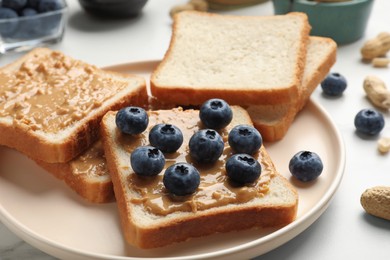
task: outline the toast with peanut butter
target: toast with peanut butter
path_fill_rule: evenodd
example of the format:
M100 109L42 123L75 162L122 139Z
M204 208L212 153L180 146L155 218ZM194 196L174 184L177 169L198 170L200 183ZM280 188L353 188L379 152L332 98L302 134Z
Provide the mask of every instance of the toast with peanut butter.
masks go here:
M248 185L236 185L228 181L225 170L225 161L234 153L227 142L227 135L234 126L241 124L253 125L245 109L237 106L232 106L233 118L229 125L218 131L224 141L224 149L221 156L214 164L202 164L193 160L188 153L188 144L191 137L195 132L204 127L199 118L199 110L185 110L178 108L167 110L154 110L148 112L149 123L145 131L140 134L132 135L123 134L116 126L116 112L112 111L107 113L103 118L101 124L101 135L109 172L112 179L119 212L120 220L124 236L129 244L141 248L153 248L187 240L191 238L204 236L219 232L226 232L258 227L280 227L290 223L296 218L298 199L297 192L289 182L278 173L264 146L252 156L261 164L262 169L259 179ZM175 153L165 153L165 162L164 169L156 176L140 176L135 173L130 163L131 154L137 147L149 144L148 135L152 127L159 123L173 124L179 128L183 134L183 143ZM200 171L200 184L196 191L190 195L179 196L171 194L164 186L162 179L166 168L178 162L186 162L195 166Z
M35 160L37 164L57 178L63 181L73 190L85 200L94 203L106 203L115 201L115 198L111 178L108 172L107 166L101 141L98 140L89 148L80 155L69 162L65 163L48 163L43 161Z
M76 157L93 144L99 138L99 128L100 120L107 111L118 109L124 106L132 104L142 105L147 103L147 94L145 80L141 77L105 71L79 60L74 59L59 52L44 48L37 48L14 62L0 69L0 80L1 84L0 93L0 144L13 148L34 159L51 163L66 162Z

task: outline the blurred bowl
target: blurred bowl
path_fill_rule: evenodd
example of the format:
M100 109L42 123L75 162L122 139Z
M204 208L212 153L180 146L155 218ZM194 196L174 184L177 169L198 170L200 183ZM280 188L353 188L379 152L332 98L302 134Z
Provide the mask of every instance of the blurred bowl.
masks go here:
M149 0L79 0L80 5L84 8L85 11L94 15L110 17L116 18L133 17L138 15Z
M26 51L38 46L56 43L62 40L64 34L68 8L65 1L62 9L40 13L29 16L23 16L12 18L0 19L0 53L3 54L10 52Z
M364 34L371 12L374 0L354 0L338 2L321 2L306 0L273 0L274 10L275 14L284 14L292 11L297 12L303 12L307 14L312 28L311 35L323 36L332 38L339 44L346 44L351 43L361 38Z

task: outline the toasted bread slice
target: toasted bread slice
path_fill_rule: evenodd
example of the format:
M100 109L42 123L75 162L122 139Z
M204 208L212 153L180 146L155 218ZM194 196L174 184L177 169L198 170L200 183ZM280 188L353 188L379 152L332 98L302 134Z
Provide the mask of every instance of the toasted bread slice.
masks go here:
M107 203L115 200L111 178L108 171L103 148L101 141L97 140L91 147L71 161L66 163L49 163L42 161L36 160L36 163L59 179L64 181L69 187L87 201L94 203Z
M298 97L298 89L301 83L305 63L306 49L310 27L307 17L304 13L292 13L285 15L258 17L223 15L190 11L184 11L174 16L173 30L170 45L162 61L151 75L151 92L154 97L167 103L182 105L198 105L211 98L222 98L232 105L276 104L288 103Z
M227 127L220 131L225 143L224 153L216 163L211 165L203 165L192 161L188 153L188 142L193 133L202 128L198 110L184 110L180 108L169 110L149 111L149 127L143 134L133 136L122 134L117 128L115 122L115 112L108 112L102 120L101 132L104 149L109 171L112 179L124 235L129 244L142 248L152 248L164 246L175 242L184 241L192 237L203 236L218 232L225 232L256 227L282 226L291 222L296 218L298 197L294 188L285 178L278 174L271 159L263 146L254 156L262 164L262 172L260 177L253 185L243 186L234 186L227 179L224 166L227 158L233 153L227 142L227 134L236 124L252 124L250 118L245 109L233 105L233 120ZM170 195L163 186L162 181L163 173L152 177L141 177L135 174L130 165L130 155L133 150L140 145L149 145L148 132L156 123L171 123L180 128L183 133L184 141L178 151L172 154L165 154L166 162L165 168L177 162L190 162L201 172L201 185L193 195L183 197Z
M306 62L303 79L301 86L299 87L298 98L292 101L292 104L288 105L256 105L248 106L247 109L255 126L261 133L264 140L270 142L282 139L286 134L295 117L308 101L312 93L329 72L336 60L337 45L332 39L328 38L311 36L309 42L307 52Z
M81 61L69 57L59 52L44 48L37 48L14 62L0 69L0 81L2 85L0 92L0 145L5 145L20 151L30 157L39 160L49 162L65 162L74 158L96 141L98 137L100 120L107 111L114 110L132 103L147 103L147 94L145 80L140 77L105 71Z

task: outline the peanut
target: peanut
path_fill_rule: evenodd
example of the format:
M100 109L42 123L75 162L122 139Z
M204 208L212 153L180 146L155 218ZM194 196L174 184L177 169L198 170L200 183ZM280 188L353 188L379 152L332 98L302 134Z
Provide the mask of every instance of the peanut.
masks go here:
M363 208L368 214L388 220L390 220L390 186L377 186L365 190L362 194L360 200L361 204Z
M381 108L388 109L390 108L390 92L388 91L386 86L384 82L379 78L375 76L367 76L364 81L363 86L369 100L375 105Z
M382 154L389 152L390 150L390 138L388 137L383 137L378 140L378 148L379 152L384 153Z
M390 62L390 59L381 57L377 57L372 60L372 65L375 67L387 67Z
M373 39L368 40L361 49L361 52L363 59L370 60L376 57L384 56L390 49L390 33L384 32L378 34L378 36Z

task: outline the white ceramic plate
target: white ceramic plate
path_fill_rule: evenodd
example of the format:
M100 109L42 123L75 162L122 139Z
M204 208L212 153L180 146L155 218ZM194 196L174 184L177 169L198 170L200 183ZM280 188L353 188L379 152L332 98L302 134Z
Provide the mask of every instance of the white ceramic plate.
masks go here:
M218 259L234 258L236 259L249 258L263 254L285 243L307 228L324 212L337 189L342 178L345 162L345 150L340 134L326 112L314 102L309 102L296 119L283 140L279 142L265 144L278 170L296 186L299 194L298 218L292 223L278 230L251 230L214 235L154 250L142 250L126 245L121 232L115 203L96 205L84 201L63 183L41 169L33 162L18 152L5 147L0 147L0 220L16 234L27 242L45 252L61 259L133 259L137 258ZM324 170L321 176L314 182L303 184L292 179L288 170L288 164L291 157L300 150L310 150L319 154L324 164ZM151 71L156 65L158 61L150 61L113 66L108 69L142 75L148 79Z

